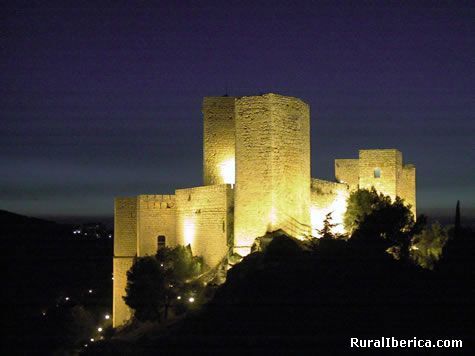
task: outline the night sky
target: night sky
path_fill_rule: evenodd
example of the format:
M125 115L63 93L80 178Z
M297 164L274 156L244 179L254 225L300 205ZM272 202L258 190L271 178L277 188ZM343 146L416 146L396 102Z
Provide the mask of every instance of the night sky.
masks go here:
M463 216L475 215L475 63L475 6L473 2L427 3L423 6L404 5L366 6L334 2L222 1L215 2L183 1L136 2L136 7L120 7L121 2L115 1L108 7L64 7L65 1L46 8L46 2L29 1L24 8L18 1L0 9L0 91L0 209L36 216L113 216L113 196L172 193L174 189L202 185L202 119L200 110L202 97L213 95L252 95L270 92L300 97L311 106L312 177L333 179L333 159L338 158L356 158L360 148L399 148L406 163L416 164L418 211L435 216L452 214L457 200L461 200Z

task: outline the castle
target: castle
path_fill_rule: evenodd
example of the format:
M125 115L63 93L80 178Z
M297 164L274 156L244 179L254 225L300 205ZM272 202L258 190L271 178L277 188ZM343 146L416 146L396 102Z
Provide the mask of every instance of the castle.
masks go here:
M115 199L113 278L113 327L120 326L130 318L130 311L123 301L127 279L126 273L132 265L135 256L153 255L163 246L190 245L194 254L202 256L206 264L211 267L218 266L231 252L243 256L248 255L255 238L279 229L296 238L317 234L327 213L331 212L336 232L344 232L342 221L348 195L355 189L373 187L393 199L397 196L405 199L415 216L416 206L415 166L403 164L402 153L395 149L360 150L358 159L335 159L335 182L311 178L310 163L310 107L301 99L273 94L255 96L235 97L205 97L202 106L204 124L203 145L203 186L177 189L174 195L144 195Z

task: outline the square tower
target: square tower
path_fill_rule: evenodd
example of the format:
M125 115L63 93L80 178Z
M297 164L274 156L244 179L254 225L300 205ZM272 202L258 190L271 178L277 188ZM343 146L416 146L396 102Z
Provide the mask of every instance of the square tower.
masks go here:
M202 104L203 122L203 177L204 185L227 184L235 184L235 97L205 97Z
M401 177L402 167L402 155L400 151L396 149L374 149L370 150L359 150L359 189L370 189L374 186L377 191L389 196L394 200L397 195L397 183Z
M249 253L255 238L263 235L268 231L282 229L291 236L300 237L309 233L310 217L310 139L309 106L300 99L273 94L243 97L236 100L236 172L234 231L234 251L243 256Z
M349 190L364 189L370 189L373 187L379 192L390 197L394 200L397 196L404 199L405 203L411 206L411 210L416 218L416 170L414 165L410 164L403 164L403 160L402 153L396 149L368 149L364 150L359 150L359 159L335 159L335 174L337 182L349 184Z

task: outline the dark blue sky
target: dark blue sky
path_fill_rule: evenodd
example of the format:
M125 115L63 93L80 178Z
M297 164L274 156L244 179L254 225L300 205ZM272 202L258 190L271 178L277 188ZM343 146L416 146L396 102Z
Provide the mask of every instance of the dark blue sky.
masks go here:
M378 6L363 6L361 2L302 2L183 1L137 2L135 7L120 7L121 2L114 1L110 7L76 7L64 7L64 2L46 7L44 2L28 2L28 8L18 3L1 8L0 119L0 208L37 216L109 216L113 214L113 197L144 193L172 193L177 188L201 185L202 137L201 101L203 96L224 94L227 86L229 95L246 95L273 92L300 97L310 104L312 116L312 176L333 179L333 158L354 158L360 148L399 148L406 162L417 165L418 211L434 215L452 214L457 199L461 200L464 215L475 215L475 149L475 6L473 2L427 3L419 6L377 2Z

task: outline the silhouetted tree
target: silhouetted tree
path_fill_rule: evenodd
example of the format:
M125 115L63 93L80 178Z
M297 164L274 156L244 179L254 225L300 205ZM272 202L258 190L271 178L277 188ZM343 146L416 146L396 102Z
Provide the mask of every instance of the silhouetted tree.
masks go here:
M203 272L203 261L201 257L193 256L191 246L177 246L173 248L166 247L158 250L156 258L165 277L164 284L165 293L163 301L164 313L165 320L167 319L169 308L175 306L176 311L182 312L186 308L183 308L184 304L190 297L194 299L202 288L201 283L194 283L193 279Z
M124 298L125 303L134 310L134 317L141 321L151 320L153 321L161 319L161 313L166 296L165 283L165 274L158 261L154 256L138 257L127 274L126 296Z
M454 237L456 237L460 234L461 224L460 206L460 202L458 199L456 206L455 220L454 229Z
M332 221L332 212L328 212L330 213L327 213L323 222L323 225L322 229L318 230L318 232L321 238L336 238L335 234L333 232L333 228L338 225L337 224L333 224Z
M406 206L401 198L397 197L393 202L390 197L377 192L373 187L371 190L359 190L352 193L349 198L349 208L344 218L345 226L349 227L353 229L352 238L365 242L369 248L383 249L388 251L397 259L408 259L409 255L409 247L413 236L421 232L426 223L426 219L424 215L420 215L416 223L409 206ZM374 239L374 236L381 239Z
M192 255L191 247L177 246L173 248L164 248L159 250L155 256L149 256L138 258L127 273L127 283L125 301L128 306L134 309L134 316L141 321L149 320L160 321L162 316L167 320L170 307L176 307L176 311L181 312L186 309L185 305L190 299L194 301L202 288L201 283L195 283L193 279L197 277L203 271L203 263L201 258Z
M380 201L385 199L384 195L379 195L373 187L371 190L363 189L357 190L351 193L347 201L347 209L344 216L344 221L343 221L346 231L351 234L358 226L360 222L362 222L366 215L372 212Z

